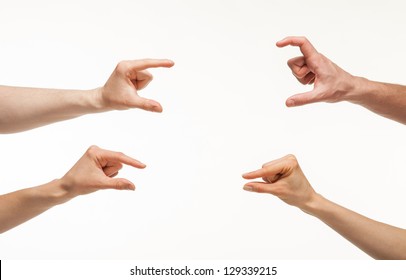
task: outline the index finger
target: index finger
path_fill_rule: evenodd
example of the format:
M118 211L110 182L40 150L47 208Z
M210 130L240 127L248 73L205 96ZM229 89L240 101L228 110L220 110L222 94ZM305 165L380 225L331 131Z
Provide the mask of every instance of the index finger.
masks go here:
M309 57L313 55L318 53L316 49L314 47L306 37L302 37L290 36L291 37L287 37L282 40L277 42L276 45L279 47L284 47L289 45L294 46L298 46L305 57Z
M245 179L254 179L262 177L266 177L267 175L267 173L265 167L254 171L252 171L244 174L241 176Z
M145 70L149 68L153 68L164 67L169 68L173 66L174 64L173 60L166 59L143 59L139 60L134 60L128 61L128 64L129 68L139 71L141 70Z
M101 155L102 156L106 159L109 160L113 160L118 162L123 163L127 165L132 166L136 168L145 168L146 166L145 164L139 161L124 154L125 153L110 151L106 150L102 150Z
M260 169L250 172L243 174L243 178L248 179L253 179L265 177L269 178L273 178L275 175L280 174L282 173L286 164L282 161L276 161L272 163L269 163L269 165L265 165Z

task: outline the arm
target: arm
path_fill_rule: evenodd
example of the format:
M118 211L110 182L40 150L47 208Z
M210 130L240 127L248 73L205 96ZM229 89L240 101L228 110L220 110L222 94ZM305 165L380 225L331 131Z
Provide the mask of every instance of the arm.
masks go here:
M152 76L146 69L154 67L171 67L175 64L171 60L166 60L144 59L146 60L123 61L119 63L104 86L93 90L75 90L41 89L0 86L0 133L13 133L31 129L51 123L65 120L77 117L85 114L109 111L110 110L122 110L132 108L139 108L155 112L162 112L162 106L156 101L140 97L137 91L145 88L152 79Z
M91 146L87 151L65 176L40 186L20 190L0 196L0 234L25 222L42 213L54 206L64 203L77 196L91 193L101 189L136 190L133 183L123 178L114 178L125 163L126 164L138 168L145 168L144 164L121 153L114 152L101 149L95 146Z
M311 91L294 95L288 98L286 102L287 107L298 106L316 102L333 102L348 101L362 106L384 117L406 124L406 86L370 81L364 78L352 76L317 51L307 39L303 37L288 37L276 43L277 47L284 47L290 45L299 47L302 53L302 56L290 59L288 65L299 82L305 85L310 84L314 84L313 90Z
M315 192L303 173L295 157L290 154L280 159L264 164L262 168L258 170L244 174L243 177L250 180L258 178L262 178L263 182L250 182L244 185L244 189L248 191L263 193L269 193L278 197L286 203L297 207L303 211L318 218L356 246L374 258L381 259L406 259L406 230L375 221L349 210L330 201Z

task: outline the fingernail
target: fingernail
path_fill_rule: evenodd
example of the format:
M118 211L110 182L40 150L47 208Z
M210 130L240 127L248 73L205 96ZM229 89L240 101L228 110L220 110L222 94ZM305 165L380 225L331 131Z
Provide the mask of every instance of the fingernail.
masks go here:
M286 102L286 105L289 107L291 107L295 105L295 104L294 100L290 99L289 98Z
M244 190L252 192L253 191L253 187L248 185L247 185L243 187Z
M154 104L152 105L150 110L153 112L157 112L158 113L162 112L162 111L160 106L156 104Z
M129 185L128 184L127 189L130 190L134 191L135 190L135 186Z

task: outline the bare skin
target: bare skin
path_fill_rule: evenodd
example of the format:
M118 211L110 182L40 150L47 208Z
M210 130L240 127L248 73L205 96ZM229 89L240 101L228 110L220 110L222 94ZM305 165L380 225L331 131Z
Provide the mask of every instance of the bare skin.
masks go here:
M334 203L315 192L302 171L294 155L289 155L265 164L260 169L244 174L243 178L250 180L262 178L262 181L252 181L244 185L244 190L252 192L268 193L276 196L289 205L295 206L305 212L318 218L337 232L373 258L382 259L406 259L406 230L389 225L370 219ZM299 47L303 55L289 60L288 65L299 82L305 85L314 84L313 90L291 96L285 101L288 107L305 105L316 102L333 102L348 101L363 106L371 111L404 124L406 124L406 86L382 83L370 81L364 78L354 77L339 67L317 51L305 37L288 37L276 43L278 47L284 47L290 45Z
M20 190L0 196L0 234L23 223L46 211L54 206L64 203L75 197L92 193L98 190L108 189L125 190L135 190L134 184L129 180L122 178L114 178L118 173L124 164L137 168L145 168L146 165L121 153L101 149L96 146L91 146L82 157L71 169L68 173L61 178L39 186Z
M380 259L406 259L406 230L382 223L368 218L345 208L330 201L319 194L314 190L303 173L296 159L293 155L289 155L282 158L264 164L261 169L244 174L243 179L252 180L260 178L263 181L251 181L245 184L244 190L252 192L264 193L268 193L276 196L289 205L295 206L305 212L318 218L337 232L373 258Z
M174 65L172 61L164 59L145 59L141 60L123 61L119 63L104 86L91 90L71 90L49 89L28 88L0 86L0 133L13 133L27 130L46 125L52 123L69 119L92 113L104 112L112 110L122 110L134 108L138 108L154 112L162 112L162 106L156 101L139 96L138 92L144 88L151 82L153 77L147 70L149 68L164 67L168 68Z
M303 93L296 94L290 97L286 101L287 107L299 106L317 102L335 102L346 101L360 105L384 117L406 124L406 86L371 81L365 78L353 76L338 66L316 50L310 42L304 37L288 37L276 43L277 47L298 46L302 52L302 56L293 58L288 61L288 65L299 82L305 85L310 84L314 84L313 90Z
M119 63L104 86L93 90L70 90L23 88L0 86L0 133L14 133L77 117L86 114L103 112L113 110L123 110L133 108L138 108L154 112L162 112L162 106L156 101L144 98L138 95L138 91L146 87L153 77L146 69L157 67L172 67L174 62L164 59L146 59L142 60L124 61ZM129 180L122 178L114 178L125 164L137 168L146 168L145 164L138 161L121 153L104 150L92 145L64 177L42 185L17 191L0 196L0 234L31 219L56 205L64 203L75 197L104 189L129 190L135 190L134 184Z

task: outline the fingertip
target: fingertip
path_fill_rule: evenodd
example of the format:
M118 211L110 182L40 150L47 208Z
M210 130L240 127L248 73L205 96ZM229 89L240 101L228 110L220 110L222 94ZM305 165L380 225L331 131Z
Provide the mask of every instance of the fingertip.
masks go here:
M173 63L175 62L169 59L160 59L159 62L159 66L162 67L169 68L173 67L175 63Z
M153 106L151 111L157 113L162 113L163 112L163 108L160 106Z
M162 106L157 102L152 100L149 101L149 106L148 110L152 112L161 113L163 110Z
M244 175L243 173L243 178L248 179L253 179L258 178L262 176L263 171L264 170L260 169L255 171L245 173Z
M124 190L135 190L135 188L134 184L126 179L122 178L119 178L115 179L111 178L107 183L106 181L106 187L107 189Z
M142 169L146 168L146 164L143 163L137 160L130 165L136 168L141 169Z
M289 107L294 107L295 105L295 101L292 99L287 99L286 102L286 106Z
M276 42L276 46L279 47L285 47L287 45L286 40L289 38L287 37L285 38L280 40Z
M135 185L130 181L126 179L122 179L123 185L124 186L123 189L126 190L134 191L135 189Z
M130 159L126 164L128 164L133 167L140 169L144 169L146 166L147 165L143 163L138 160L131 158Z
M250 192L253 192L254 190L253 186L249 185L244 185L243 188L243 190Z

